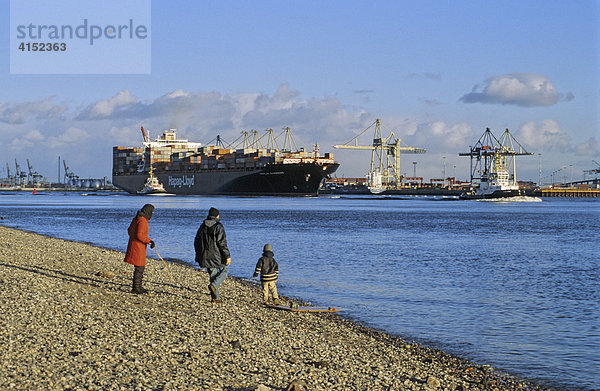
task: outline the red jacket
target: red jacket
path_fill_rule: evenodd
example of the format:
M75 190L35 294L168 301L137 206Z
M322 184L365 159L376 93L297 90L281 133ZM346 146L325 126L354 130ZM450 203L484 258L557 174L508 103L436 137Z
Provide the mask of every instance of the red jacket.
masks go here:
M128 229L129 239L126 253L124 261L137 266L146 266L146 245L150 243L151 240L148 236L149 227L147 218L139 216L133 219Z

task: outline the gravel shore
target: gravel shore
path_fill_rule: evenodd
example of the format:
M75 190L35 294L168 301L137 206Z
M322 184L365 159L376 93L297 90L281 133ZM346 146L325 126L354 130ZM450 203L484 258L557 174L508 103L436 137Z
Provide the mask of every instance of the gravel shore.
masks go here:
M171 280L163 262L149 259L143 285L152 292L145 295L130 294L133 267L123 262L124 253L80 243L57 239L0 226L0 297L2 312L0 319L0 389L39 390L43 389L172 390L286 390L295 379L293 389L324 390L541 390L541 386L499 374L488 366L479 366L451 355L367 328L334 314L293 313L265 308L261 302L261 293L256 286L228 277L221 288L223 304L212 304L207 289L207 274L184 265L169 263L168 268L175 281Z

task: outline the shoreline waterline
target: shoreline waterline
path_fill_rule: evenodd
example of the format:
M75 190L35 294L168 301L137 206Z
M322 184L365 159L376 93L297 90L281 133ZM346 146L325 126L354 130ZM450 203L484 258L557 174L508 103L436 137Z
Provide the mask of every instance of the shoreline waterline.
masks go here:
M272 389L284 389L294 378L306 384L308 389L491 389L547 389L542 386L498 373L488 366L475 364L438 350L410 342L336 315L295 314L264 309L258 288L235 278L228 278L223 286L224 305L212 305L206 288L208 276L188 265L170 262L169 269L176 282L171 281L161 261L149 260L145 282L151 293L141 296L131 294L131 267L123 262L123 252L0 226L0 260L2 292L0 296L5 313L0 337L7 348L2 357L2 367L6 369L0 383L2 389L28 389L32 387L65 388L81 385L111 389L120 386L149 388L248 389L262 384ZM113 279L96 275L104 270L114 273Z

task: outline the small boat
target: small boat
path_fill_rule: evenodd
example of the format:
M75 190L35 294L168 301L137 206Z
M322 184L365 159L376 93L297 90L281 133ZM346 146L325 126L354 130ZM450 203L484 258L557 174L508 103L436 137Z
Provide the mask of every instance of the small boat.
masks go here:
M149 176L144 184L143 188L136 193L139 195L164 195L168 194L167 192L159 181L153 174L153 170L152 165L149 172Z
M140 191L139 189L136 193L139 195L163 195L167 194L167 192L162 185L158 179L158 178L154 176L154 168L152 162L152 146L149 149L149 175ZM142 133L144 131L143 126L142 128ZM144 139L146 137L144 132Z
M472 192L462 193L459 198L462 199L485 199L508 198L522 196L521 190L516 186L508 185L508 186L496 183L497 182L481 182L480 186L477 190Z
M375 170L368 173L367 178L368 187L369 191L373 194L379 194L385 191L387 187L383 186L382 175L379 170Z
M495 164L491 166L490 172L486 175L482 175L479 187L474 191L473 191L459 195L461 199L485 199L506 198L522 196L523 194L514 178L511 180L503 159L497 157L495 160Z

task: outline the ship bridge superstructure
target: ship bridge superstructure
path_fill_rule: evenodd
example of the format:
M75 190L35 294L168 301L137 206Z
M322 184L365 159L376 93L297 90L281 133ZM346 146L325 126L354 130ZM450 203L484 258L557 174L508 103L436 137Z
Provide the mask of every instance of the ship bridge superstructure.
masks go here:
M150 136L149 132L145 130L141 126L142 133L144 140L143 145L148 148L155 148L166 147L179 146L192 149L202 147L204 144L196 142L191 142L186 139L178 139L176 133L176 129L172 129L164 130L162 135L158 137L153 141L150 141Z

